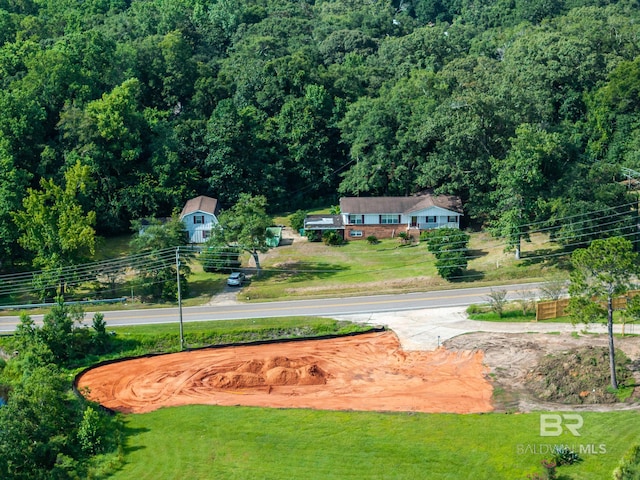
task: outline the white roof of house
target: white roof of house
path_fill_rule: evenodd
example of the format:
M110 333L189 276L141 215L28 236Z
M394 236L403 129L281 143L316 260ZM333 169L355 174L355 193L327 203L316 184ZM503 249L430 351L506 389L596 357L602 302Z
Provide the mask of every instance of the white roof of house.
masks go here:
M307 229L335 229L343 227L342 217L339 215L315 214L311 214L306 217L304 221L304 227Z

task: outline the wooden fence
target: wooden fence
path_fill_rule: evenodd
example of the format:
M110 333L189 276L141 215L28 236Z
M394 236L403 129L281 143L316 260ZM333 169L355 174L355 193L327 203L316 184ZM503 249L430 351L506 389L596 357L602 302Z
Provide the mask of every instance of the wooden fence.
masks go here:
M564 316L569 302L568 298L552 301L542 301L536 303L536 321L552 319ZM626 309L628 299L640 294L640 290L633 290L628 292L625 296L617 297L613 299L613 310L622 310Z
M559 299L561 300L549 301L537 302L536 307L536 321L546 320L550 319L554 319L565 315L565 310L569 303L569 299Z

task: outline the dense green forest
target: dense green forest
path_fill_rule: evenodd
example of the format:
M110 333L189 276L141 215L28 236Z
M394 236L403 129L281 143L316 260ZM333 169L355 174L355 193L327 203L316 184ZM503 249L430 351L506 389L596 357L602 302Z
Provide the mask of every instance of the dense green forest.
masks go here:
M562 223L563 228L554 231L558 241L571 241L571 216L596 211L628 212L631 200L620 167L640 170L640 9L636 0L392 0L0 0L0 259L4 268L25 255L25 241L17 242L31 219L51 205L65 205L64 194L71 195L101 236L129 231L131 220L149 216L168 216L189 197L203 193L218 198L226 209L243 193L266 196L271 211L287 211L335 202L339 195L405 195L428 189L462 196L469 223L492 226L498 234L525 233L530 222ZM39 203L28 196L39 191L49 192ZM580 224L582 237L590 225Z

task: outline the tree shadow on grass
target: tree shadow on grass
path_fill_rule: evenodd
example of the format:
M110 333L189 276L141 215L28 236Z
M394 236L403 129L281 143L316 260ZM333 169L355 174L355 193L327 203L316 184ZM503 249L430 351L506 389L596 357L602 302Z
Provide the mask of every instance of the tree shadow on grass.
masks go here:
M460 276L450 279L450 283L454 283L473 282L483 280L485 276L484 272L479 271L474 269L466 269Z
M339 273L349 270L351 268L339 264L324 262L312 262L288 261L262 270L260 278L263 280L269 280L277 282L287 282L294 283L320 279L327 279Z
M131 445L131 440L137 435L149 432L150 428L133 428L127 425L126 420L120 430L121 434L122 434L120 448L119 452L122 459L116 468L109 470L106 475L96 475L93 477L97 480L105 480L117 472L122 471L126 464L128 463L126 459L127 455L139 450L147 448L143 445Z
M466 257L469 259L476 259L481 258L488 255L488 252L483 250L477 249L468 249L466 253Z
M149 432L151 430L145 427L139 428L135 428L128 426L126 421L123 428L123 453L126 455L139 450L145 449L146 447L142 445L131 445L131 440L138 435Z
M212 278L207 278L195 280L189 280L188 285L189 297L196 297L203 294L213 294L218 293L224 290L224 279L222 279L211 277ZM223 275L228 275L232 269L229 269L229 273L222 272Z
M540 265L546 267L555 267L556 269L568 271L571 267L570 256L573 250L565 248L557 250L558 249L550 249L538 249L533 251L523 252L521 255L521 261L520 265L523 267L527 267L535 265Z

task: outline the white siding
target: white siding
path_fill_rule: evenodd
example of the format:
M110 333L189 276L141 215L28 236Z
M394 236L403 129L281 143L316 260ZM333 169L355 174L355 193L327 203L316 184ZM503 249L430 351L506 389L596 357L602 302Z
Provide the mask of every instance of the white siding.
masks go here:
M417 217L417 224L415 227L423 230L446 227L451 228L459 228L460 218L462 214L439 207L434 206L426 209L400 215L400 223L396 225L411 227L412 217ZM380 215L399 215L397 214L364 214L364 223L353 224L349 222L349 213L343 213L343 221L345 225L380 225ZM455 217L456 221L449 221Z
M461 214L442 208L434 206L424 210L420 210L407 215L403 215L402 220L404 224L411 225L411 221L412 217L417 217L417 228L424 230L447 227L445 228L459 228L459 223ZM454 217L457 221L451 222L449 217Z
M210 213L198 211L187 214L182 219L182 220L188 233L189 243L204 243L210 235L214 227L218 223L216 217ZM203 218L203 223L199 223L202 216ZM193 219L198 218L198 223Z

